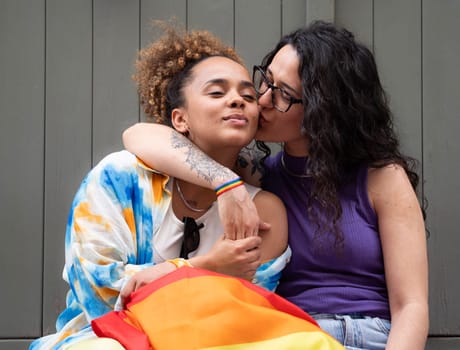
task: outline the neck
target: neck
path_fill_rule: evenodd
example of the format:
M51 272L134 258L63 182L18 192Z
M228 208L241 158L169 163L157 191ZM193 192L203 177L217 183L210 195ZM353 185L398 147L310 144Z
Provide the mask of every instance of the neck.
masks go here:
M216 200L216 196L213 190L197 186L193 184L174 178L174 183L172 203L175 215L179 218L186 216L192 217L196 219L205 213L211 207L212 203Z
M205 152L207 156L214 160L214 161L231 170L234 170L238 157L241 147L239 147L236 149L233 147L225 149L221 148L210 151Z
M303 138L297 140L291 141L285 143L283 148L286 153L292 156L299 157L305 157L309 155L309 142L307 138L303 137Z

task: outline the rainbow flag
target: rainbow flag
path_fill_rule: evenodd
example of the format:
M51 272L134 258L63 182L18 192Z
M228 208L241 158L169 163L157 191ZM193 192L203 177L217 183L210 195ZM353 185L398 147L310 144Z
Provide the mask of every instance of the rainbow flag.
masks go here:
M176 350L298 350L302 349L317 350L344 350L343 346L325 332L321 330L313 318L296 306L278 295L244 280L196 268L183 267L143 287L132 294L124 311L113 311L92 321L92 328L98 336L114 338L129 350Z

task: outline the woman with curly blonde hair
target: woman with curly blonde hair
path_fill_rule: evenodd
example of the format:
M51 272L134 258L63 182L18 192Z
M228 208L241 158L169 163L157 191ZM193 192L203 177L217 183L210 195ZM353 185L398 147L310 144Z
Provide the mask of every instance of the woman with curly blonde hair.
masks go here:
M287 221L284 207L279 199L273 195L234 179L214 190L210 190L167 175L147 166L126 150L108 155L91 170L82 183L72 204L66 234L66 261L63 275L70 288L67 297L67 307L57 319L57 333L43 337L33 342L30 349L60 349L96 338L90 326L91 321L123 306L124 299L133 291L184 265L192 266L250 280L270 290L275 290L281 272L290 256L290 251L287 245ZM252 140L257 129L258 113L255 90L249 74L232 48L226 46L208 32L180 32L168 27L163 37L140 52L135 76L142 105L147 116L154 121L174 128L208 156L230 170L234 167L240 150ZM240 186L245 186L259 214L270 226L262 234L238 240L230 240L223 237L225 231L219 219L216 198ZM197 161L198 152L190 149L187 155L190 160ZM180 143L181 138L170 140ZM99 347L107 348L105 343Z

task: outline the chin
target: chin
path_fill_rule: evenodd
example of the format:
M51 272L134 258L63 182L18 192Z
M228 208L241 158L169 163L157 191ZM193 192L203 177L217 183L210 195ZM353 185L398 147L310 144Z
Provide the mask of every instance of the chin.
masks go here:
M277 142L279 141L275 141L276 137L274 137L268 133L260 130L256 132L255 139L256 141L269 142Z

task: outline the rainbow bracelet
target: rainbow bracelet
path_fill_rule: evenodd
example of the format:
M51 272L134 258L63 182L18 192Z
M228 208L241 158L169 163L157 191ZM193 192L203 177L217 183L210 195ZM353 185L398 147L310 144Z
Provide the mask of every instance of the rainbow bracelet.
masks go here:
M240 177L237 177L236 179L226 182L219 186L215 188L215 191L218 198L221 194L222 194L228 191L244 184Z

